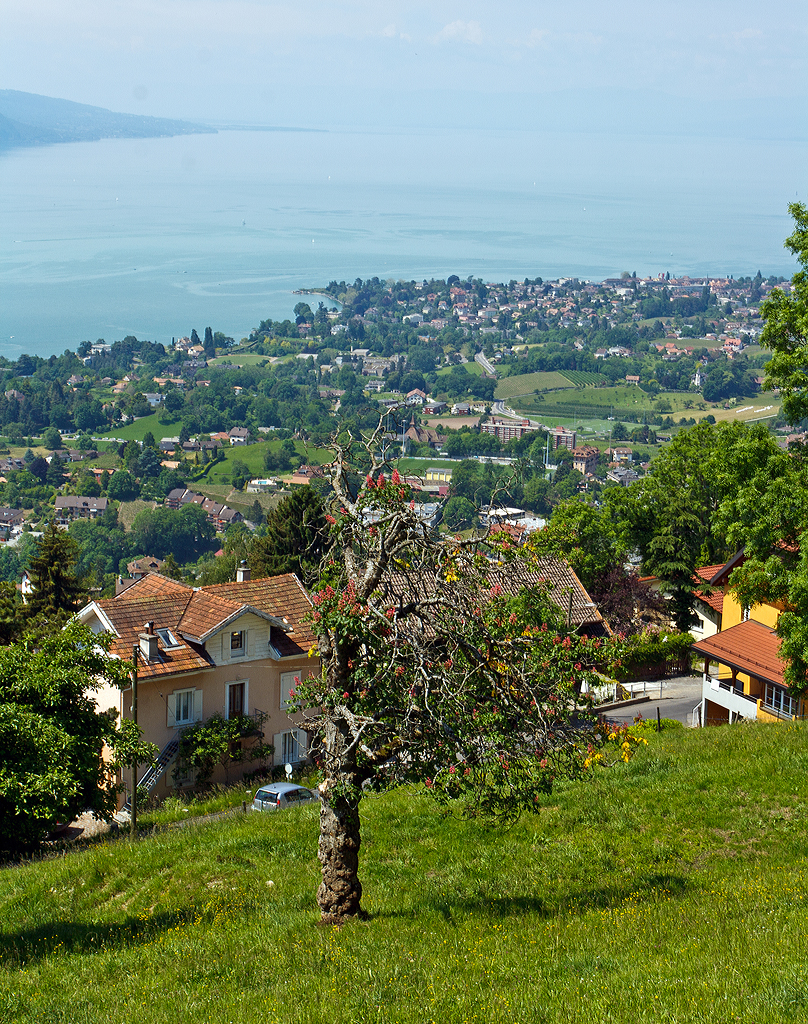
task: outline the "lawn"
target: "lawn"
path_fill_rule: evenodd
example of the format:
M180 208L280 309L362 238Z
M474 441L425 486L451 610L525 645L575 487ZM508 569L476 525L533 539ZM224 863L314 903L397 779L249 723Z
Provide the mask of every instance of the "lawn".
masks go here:
M152 413L124 426L117 426L106 433L95 435L103 439L120 438L125 441L134 440L142 441L147 432L151 432L157 442L166 437L178 437L182 425L180 421L167 425L159 423L157 413Z
M481 365L475 361L468 361L470 362L457 364L468 373L477 376L483 375L483 369ZM452 372L453 367L449 366L440 368L436 373L437 376L447 375Z
M0 1019L17 1024L105 1024L111 1018L149 1024L169 1021L252 1024L484 1022L571 1024L686 1022L777 1024L808 1019L808 937L806 933L806 727L746 724L698 731L665 730L630 765L600 772L587 783L568 784L539 802L539 812L508 827L486 827L441 810L418 788L364 800L361 873L369 919L337 929L317 927L317 809L311 806L272 814L248 814L148 835L134 847L128 839L100 842L86 850L0 872Z

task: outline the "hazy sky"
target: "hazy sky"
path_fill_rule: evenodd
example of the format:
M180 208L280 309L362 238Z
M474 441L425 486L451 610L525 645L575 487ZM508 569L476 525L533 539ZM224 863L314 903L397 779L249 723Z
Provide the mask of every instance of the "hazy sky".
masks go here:
M808 6L804 0L765 4L750 0L626 0L618 4L581 0L550 4L528 0L407 2L403 0L343 0L332 4L311 0L0 0L0 86L67 98L120 110L178 117L252 120L275 124L380 123L468 123L478 117L516 126L526 94L544 103L552 93L564 92L582 116L592 98L602 101L594 116L614 116L616 123L653 116L655 93L687 99L696 111L709 106L711 117L738 117L748 103L753 118L804 100L808 91Z

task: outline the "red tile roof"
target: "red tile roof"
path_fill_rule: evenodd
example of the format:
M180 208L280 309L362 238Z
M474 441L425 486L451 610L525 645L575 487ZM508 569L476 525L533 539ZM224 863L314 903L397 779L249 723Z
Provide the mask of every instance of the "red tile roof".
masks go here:
M698 598L707 604L720 614L723 613L724 592L720 589L712 588L710 595L702 591L694 591L694 596ZM696 578L709 583L723 567L723 563L719 565L706 566L696 569Z
M178 645L166 647L161 639L158 643L160 661L139 662L139 674L144 678L206 668L214 664L206 652L202 641L242 613L252 611L273 620L271 630L272 643L282 657L305 654L314 645L314 635L302 620L311 607L308 596L297 578L293 574L201 588L195 588L151 572L114 598L96 601L93 606L109 621L116 633L110 650L127 661L147 623L153 623L155 630L166 628L173 632Z
M769 682L784 685L783 674L784 664L779 654L780 640L774 630L750 619L695 644L691 647L696 652L709 655L711 659Z

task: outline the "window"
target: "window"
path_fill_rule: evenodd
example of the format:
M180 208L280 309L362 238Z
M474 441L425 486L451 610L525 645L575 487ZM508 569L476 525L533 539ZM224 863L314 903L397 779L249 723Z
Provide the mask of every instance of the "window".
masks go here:
M189 724L195 720L195 689L187 689L185 690L176 691L172 696L174 703L174 718L177 725Z
M274 765L296 764L306 759L308 738L305 731L301 729L293 729L274 735Z
M246 636L245 631L235 631L230 633L230 650L231 658L244 656L246 645Z
M226 693L225 710L227 719L233 718L248 714L248 681L244 680L226 683Z
M280 709L284 711L288 710L290 706L290 692L295 690L300 677L298 673L292 672L281 673L280 682Z
M165 628L154 630L162 643L164 648L168 649L182 646L169 629Z

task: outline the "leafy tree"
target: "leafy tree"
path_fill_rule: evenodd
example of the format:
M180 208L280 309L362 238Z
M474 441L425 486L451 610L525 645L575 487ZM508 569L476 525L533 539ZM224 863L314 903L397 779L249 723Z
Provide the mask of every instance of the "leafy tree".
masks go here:
M463 530L472 527L478 519L477 511L474 505L467 499L461 496L454 496L447 501L443 513L443 521L450 530Z
M110 500L125 501L131 501L138 497L140 493L140 488L134 476L129 472L125 470L117 470L111 475L107 488L107 496Z
M216 347L211 327L206 327L204 335L204 347L205 355L211 358L215 357L216 351Z
M59 622L75 612L82 606L86 598L85 588L74 572L79 555L77 542L66 532L59 529L52 519L43 533L29 562L29 570L32 592L28 598L27 611L30 617L41 616L45 622Z
M760 342L773 352L772 360L766 365L765 388L780 388L783 401L783 410L789 423L797 423L808 416L808 205L794 202L787 207L795 223L795 231L785 240L785 245L797 258L802 268L792 277L792 292L788 296L779 288L774 288L760 310L765 323Z
M323 921L333 924L362 913L358 863L361 834L359 808L365 789L418 781L444 800L460 800L469 814L513 817L524 809L537 809L539 794L549 792L555 779L584 771L586 740L581 722L572 725L579 701L575 689L592 677L587 667L603 656L600 642L557 632L558 613L537 590L522 598L509 597L508 584L524 571L519 563L497 570L471 546L435 539L419 518L397 473L386 483L376 458L358 494L350 490L345 470L357 453L339 444L331 479L336 496L328 516L331 527L329 555L313 598L312 622L317 635L322 672L299 683L292 700L309 715L306 727L315 734L314 752L322 767L319 855L323 879L317 895ZM369 440L363 458L376 450L377 437Z
M254 577L273 576L291 572L295 573L305 581L318 569L325 550L326 540L323 501L314 489L308 486L297 489L267 514L263 535L255 539L250 550L249 560Z
M144 510L137 515L132 525L132 540L139 550L163 559L171 552L178 563L182 564L194 561L204 552L211 549L216 530L208 520L207 514L199 505L188 503L177 510L162 507Z
M547 526L531 535L528 548L539 557L557 557L567 561L587 590L591 591L599 579L609 573L613 566L622 564L627 556L620 538L616 533L608 513L577 500L563 500L557 505Z
M34 847L47 837L58 822L68 822L87 809L108 820L115 811L117 787L114 772L123 755L131 764L133 748L140 763L151 755L153 747L140 744L129 721L116 728L116 714L98 710L92 693L104 685L126 686L129 671L127 663L106 656L107 637L94 635L87 627L71 621L65 629L41 636L28 635L16 644L0 649L0 847L9 851ZM105 745L119 754L117 761L105 762L100 754Z
M59 430L55 427L48 427L44 432L42 436L42 443L44 447L52 451L58 450L63 447L62 439Z
M54 454L51 459L46 474L46 481L51 487L59 488L65 482L66 476L64 469L64 465L62 461L58 456Z

